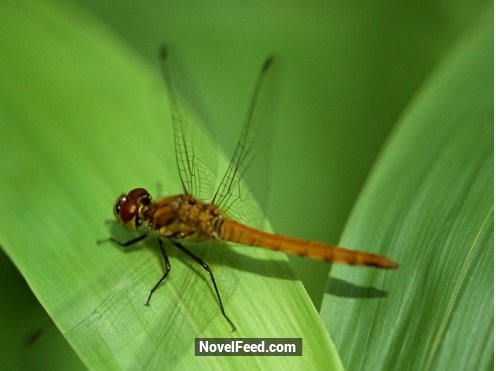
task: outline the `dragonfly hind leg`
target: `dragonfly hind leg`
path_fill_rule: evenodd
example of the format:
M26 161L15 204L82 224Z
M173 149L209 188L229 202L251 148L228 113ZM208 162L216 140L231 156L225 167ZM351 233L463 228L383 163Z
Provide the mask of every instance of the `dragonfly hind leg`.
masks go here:
M209 274L219 303L221 312L224 317L230 325L233 331L237 330L236 329L235 325L227 315L224 309L223 303L216 283L213 273L207 263L206 263L199 257L180 243L170 238L170 240L174 246L175 246L202 266L202 268L206 270Z
M161 278L158 281L151 290L148 297L146 303L144 304L150 306L150 300L153 294L160 285L165 279L168 275L171 269L171 268L168 256L165 247L164 242L159 238L157 238L160 248L164 261L165 271Z

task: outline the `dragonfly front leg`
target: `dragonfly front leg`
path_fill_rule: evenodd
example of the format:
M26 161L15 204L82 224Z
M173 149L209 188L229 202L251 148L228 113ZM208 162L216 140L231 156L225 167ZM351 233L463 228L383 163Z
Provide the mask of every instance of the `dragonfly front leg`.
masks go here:
M221 312L232 328L232 331L235 331L236 329L235 325L227 315L224 309L223 303L216 283L213 273L207 263L206 263L200 258L184 246L178 242L172 239L170 239L173 245L189 256L199 264L209 273L212 283L214 287L217 298L219 302Z
M97 244L101 244L105 242L112 242L122 247L127 247L135 244L145 239L149 235L146 233L142 235L125 242L121 242L117 240L112 237L100 240L97 240Z
M160 285L165 279L168 275L171 269L171 267L167 253L163 241L159 238L157 238L160 248L164 261L165 271L161 278L158 281L151 290L145 305L150 305L150 300L153 294Z

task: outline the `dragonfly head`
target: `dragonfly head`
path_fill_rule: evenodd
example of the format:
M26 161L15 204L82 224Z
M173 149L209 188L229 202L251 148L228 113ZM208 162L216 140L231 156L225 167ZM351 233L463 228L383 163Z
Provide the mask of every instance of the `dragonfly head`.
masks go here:
M152 200L150 195L144 188L136 188L126 194L122 194L117 200L114 207L114 213L117 221L130 231L138 231L143 225L143 215L145 211L151 203Z

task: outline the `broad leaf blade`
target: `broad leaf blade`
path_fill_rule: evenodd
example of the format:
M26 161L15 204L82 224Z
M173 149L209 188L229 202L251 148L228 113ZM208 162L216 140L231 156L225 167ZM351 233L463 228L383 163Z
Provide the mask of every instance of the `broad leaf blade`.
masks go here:
M16 5L2 4L0 31L3 55L0 92L2 102L0 134L2 141L0 156L3 180L0 184L1 221L0 244L18 268L41 303L85 363L92 369L196 368L202 366L235 369L250 367L311 369L326 367L340 370L340 362L317 313L300 283L294 279L284 255L234 246L230 251L196 249L213 267L230 316L239 328L234 335L221 315L208 278L203 271L175 251L170 252L173 266L170 277L153 298L151 308L144 305L148 292L162 273L162 263L153 240L146 247L125 253L112 245L97 246L95 241L112 233L121 239L129 238L104 222L112 216L112 204L120 192L140 185L154 191L159 181L165 194L180 191L175 165L168 112L160 75L123 48L119 41L86 14L66 5L62 9L53 2L25 2ZM276 357L194 357L194 337L303 337L305 356L296 358Z
M493 355L493 291L490 284L493 274L493 181L492 28L484 28L467 40L436 70L407 111L375 169L349 221L342 240L343 245L359 247L387 255L401 263L398 271L354 270L344 267L333 267L321 315L336 343L346 369L491 369Z

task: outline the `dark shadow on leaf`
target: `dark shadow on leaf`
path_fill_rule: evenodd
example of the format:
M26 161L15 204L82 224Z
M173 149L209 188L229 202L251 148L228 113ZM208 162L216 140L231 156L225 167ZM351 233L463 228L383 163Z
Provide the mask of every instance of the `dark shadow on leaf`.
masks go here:
M326 292L331 295L339 297L354 298L362 298L369 299L376 298L387 297L388 293L386 291L372 287L365 287L361 286L336 278L330 278L327 288Z
M207 263L218 265L223 265L241 271L248 272L264 276L288 280L297 280L292 271L288 262L284 261L269 259L260 259L249 256L234 250L228 243L224 243L220 241L216 241L212 244L202 242L198 243L185 242L187 247L201 257L205 257Z
M262 275L268 277L290 280L297 280L287 261L255 258L236 251L230 247L229 243L225 243L221 241L205 241L201 242L187 241L181 241L185 246L201 258L208 264L215 265L221 265L242 271ZM378 298L387 296L387 292L383 290L372 287L364 287L336 278L331 278L326 291L328 294L340 297L355 298ZM203 269L195 262L180 251L165 239L168 256L171 258L171 265L174 265L174 260L179 259L188 266L197 276L206 281L210 281ZM141 249L144 245L153 250L157 257L157 261L163 268L163 260L156 239L156 235L152 234L144 241L125 248L121 248L124 252L131 252ZM110 225L109 234L123 242L136 237L136 234L132 234L123 230L122 226L115 222ZM113 245L117 248L120 248L109 242L108 244Z
M293 273L287 261L283 261L270 259L258 259L238 252L231 248L228 243L220 241L214 241L214 243L207 241L202 242L182 241L185 246L201 258L208 264L222 265L242 271L258 274L269 277L291 280L297 279ZM152 249L156 254L161 266L163 266L162 257L156 239L156 235L152 233L146 240L127 247L121 247L116 245L109 241L100 245L107 247L112 246L115 248L119 248L124 252L133 252L146 246ZM205 279L202 268L190 258L181 252L164 238L168 255L171 259L171 265L174 265L174 259L178 258L191 267L195 273ZM124 230L122 226L114 220L109 226L109 235L124 243L138 236L136 233L130 233Z

